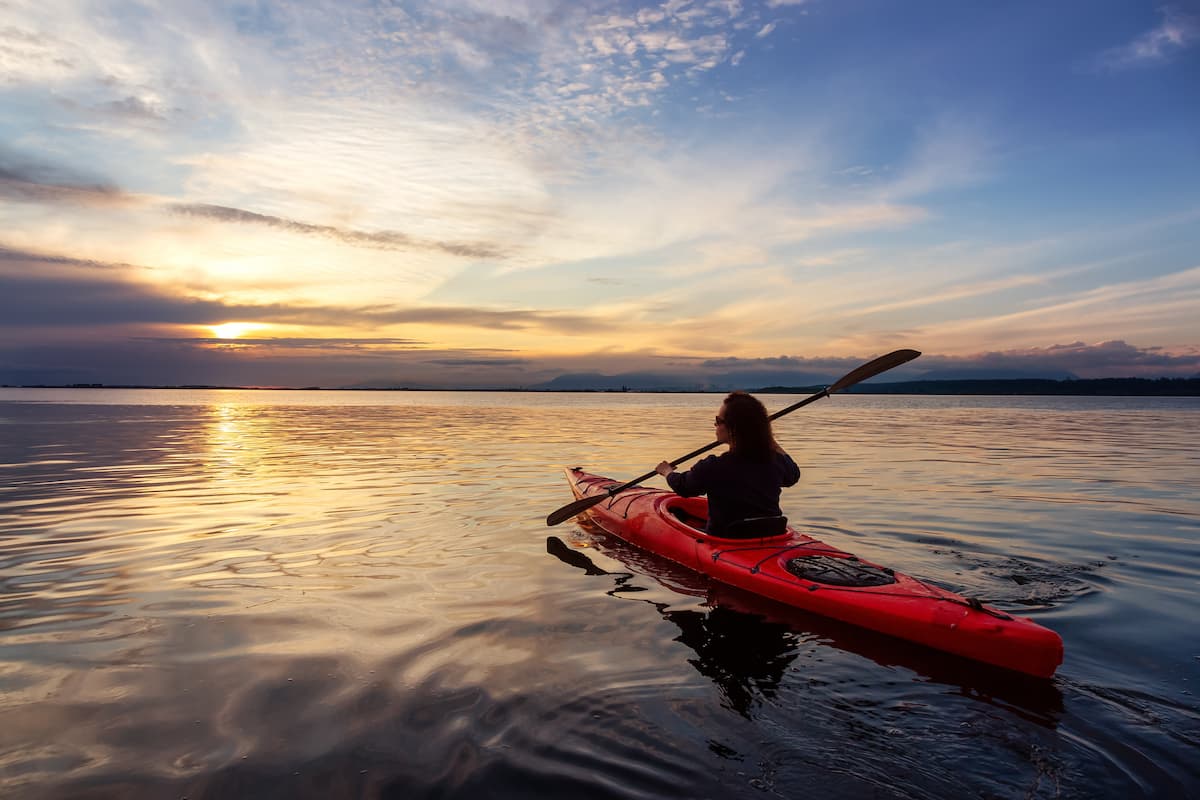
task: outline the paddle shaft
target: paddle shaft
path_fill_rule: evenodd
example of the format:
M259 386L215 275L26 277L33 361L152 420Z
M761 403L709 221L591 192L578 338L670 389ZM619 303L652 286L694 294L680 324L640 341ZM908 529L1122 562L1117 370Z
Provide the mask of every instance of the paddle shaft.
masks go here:
M800 408L875 375L918 357L920 352L906 349L894 351L871 361L855 369L830 386L769 416L769 420L775 420ZM656 475L657 471L653 470L612 489L608 489L606 493L576 500L547 516L547 526L554 526L581 513L591 507ZM670 462L671 466L676 466L718 446L720 442L714 441Z

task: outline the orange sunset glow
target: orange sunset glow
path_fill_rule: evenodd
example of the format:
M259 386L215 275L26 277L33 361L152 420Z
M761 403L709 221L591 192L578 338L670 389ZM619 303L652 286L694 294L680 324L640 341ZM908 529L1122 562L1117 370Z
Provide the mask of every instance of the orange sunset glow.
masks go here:
M1149 10L1073 40L1022 41L1021 59L998 30L984 53L995 69L982 87L971 79L980 54L940 47L972 36L935 14L922 29L939 45L917 60L877 29L863 29L864 59L852 59L834 34L862 23L851 11L796 2L655 5L507 5L500 16L480 5L475 25L436 3L391 11L353 4L264 5L260 17L215 7L196 10L16 3L3 7L5 135L0 151L0 325L0 383L256 383L265 375L278 385L545 388L563 385L668 388L807 384L831 379L873 354L917 346L927 355L893 379L965 377L1186 377L1200 372L1200 175L1195 156L1196 104L1178 101L1193 90L1200 24L1176 9Z

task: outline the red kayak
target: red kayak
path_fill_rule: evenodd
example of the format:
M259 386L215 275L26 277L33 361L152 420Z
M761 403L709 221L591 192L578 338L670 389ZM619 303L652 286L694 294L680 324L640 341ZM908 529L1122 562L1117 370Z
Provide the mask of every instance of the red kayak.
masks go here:
M707 501L704 497L685 498L666 490L636 487L618 493L584 512L604 531L714 579L788 605L995 666L1042 678L1051 678L1064 657L1061 636L1027 618L1013 616L998 609L862 559L786 527L782 533L737 539L712 536L703 531L707 520ZM565 471L576 499L603 495L621 483L577 469Z

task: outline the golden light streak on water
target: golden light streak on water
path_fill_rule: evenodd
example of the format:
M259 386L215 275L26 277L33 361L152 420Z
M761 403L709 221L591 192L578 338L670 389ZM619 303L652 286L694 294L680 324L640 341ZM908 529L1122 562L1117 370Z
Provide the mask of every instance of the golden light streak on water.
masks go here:
M1194 612L1200 568L1200 408L1194 400L834 397L779 422L777 433L805 471L800 486L784 494L785 512L805 530L852 552L1035 618L1063 634L1068 655L1056 683L1037 691L983 682L977 671L813 618L780 614L571 522L548 531L544 516L570 499L560 468L577 464L624 479L706 443L717 395L59 390L0 390L0 793L26 798L206 796L371 797L519 795L535 784L552 796L691 796L760 797L765 788L785 796L820 779L846 798L898 783L908 795L1093 796L1114 790L1168 796L1195 781ZM796 398L765 397L771 409Z

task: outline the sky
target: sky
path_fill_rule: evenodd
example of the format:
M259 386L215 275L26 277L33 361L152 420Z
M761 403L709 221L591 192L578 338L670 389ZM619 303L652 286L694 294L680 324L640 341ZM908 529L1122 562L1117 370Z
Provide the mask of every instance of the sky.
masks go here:
M753 386L829 381L869 358L902 347L925 353L887 378L1200 376L1200 4L1105 0L963 3L917 0L672 0L646 3L539 0L448 0L444 2L108 0L0 0L0 383L531 388L606 379L641 386Z

